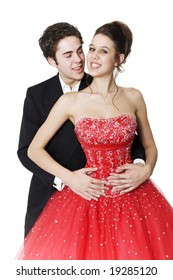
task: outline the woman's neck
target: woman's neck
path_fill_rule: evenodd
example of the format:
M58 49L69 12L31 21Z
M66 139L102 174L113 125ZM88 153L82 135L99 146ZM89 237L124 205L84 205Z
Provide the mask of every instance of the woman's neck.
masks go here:
M104 96L110 94L111 96L111 94L116 92L118 87L115 82L116 81L110 80L112 81L107 81L106 83L105 79L103 82L99 80L95 80L95 78L89 87L92 93L99 93L99 94Z

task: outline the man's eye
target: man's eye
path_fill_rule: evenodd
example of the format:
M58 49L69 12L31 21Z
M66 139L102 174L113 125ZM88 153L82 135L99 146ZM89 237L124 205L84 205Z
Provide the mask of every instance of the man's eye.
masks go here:
M70 58L71 56L71 54L67 54L69 55L65 55L65 58Z

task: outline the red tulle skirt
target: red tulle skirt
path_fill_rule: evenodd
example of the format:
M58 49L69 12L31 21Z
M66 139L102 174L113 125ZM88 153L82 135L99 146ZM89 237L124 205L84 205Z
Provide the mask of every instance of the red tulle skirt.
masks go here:
M173 210L171 206L160 191L155 187L151 180L148 180L135 190L129 193L119 196L114 196L100 197L97 202L93 200L89 201L82 198L73 192L66 186L63 191L54 193L34 226L26 238L22 247L16 258L26 260L129 260L173 260Z

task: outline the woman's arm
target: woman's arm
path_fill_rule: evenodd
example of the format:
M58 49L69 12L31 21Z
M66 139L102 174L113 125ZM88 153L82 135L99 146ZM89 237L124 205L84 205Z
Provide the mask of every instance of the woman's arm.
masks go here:
M95 168L84 168L80 170L73 172L64 167L57 162L49 155L45 149L47 144L54 135L67 120L68 119L72 120L73 114L75 110L72 104L74 96L70 93L62 96L58 100L53 107L48 116L46 120L37 132L30 145L28 149L28 157L44 170L55 176L59 178L75 192L83 197L87 199L96 199L103 193L106 188L104 185L105 182L87 176L87 172L92 172L96 170Z
M151 176L157 160L157 150L151 129L149 124L145 102L141 93L137 90L133 88L133 92L129 95L133 96L131 101L135 110L136 117L138 125L138 132L140 139L145 151L146 159L146 165L138 164L126 164L117 168L116 173L111 173L108 179L110 184L114 185L113 191L121 191L122 194L131 191L136 188Z
M68 118L69 116L68 117L67 106L65 109L65 105L68 101L68 99L63 96L56 102L46 120L43 124L38 130L30 144L27 153L28 153L28 157L44 170L45 170L51 174L58 177L57 166L59 167L62 172L61 165L56 162L47 152L45 149L46 146L50 140L58 130Z
M151 175L153 171L157 160L157 156L158 154L156 145L154 139L153 135L149 122L147 114L147 110L145 102L141 93L140 92L137 94L136 101L136 108L137 128L138 133L142 144L145 150L146 158L146 166L150 171Z

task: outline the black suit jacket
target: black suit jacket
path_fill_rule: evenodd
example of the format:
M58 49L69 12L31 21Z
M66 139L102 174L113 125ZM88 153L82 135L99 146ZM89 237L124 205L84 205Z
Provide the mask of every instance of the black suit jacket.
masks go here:
M28 88L24 102L23 115L21 126L18 149L17 154L22 164L33 173L30 185L25 223L25 237L42 211L47 201L56 189L53 186L54 176L43 170L28 158L27 151L29 145L37 131L48 115L52 107L59 97L63 94L61 85L59 79L59 75L57 75L39 84ZM86 158L74 132L74 125L69 121L67 121L48 143L46 149L51 156L62 165L71 170L79 169L85 166ZM81 90L87 86L86 76L89 84L92 79L85 74L81 81L79 89ZM138 154L133 157L140 156L142 149L137 138L134 143L136 149L132 149Z

